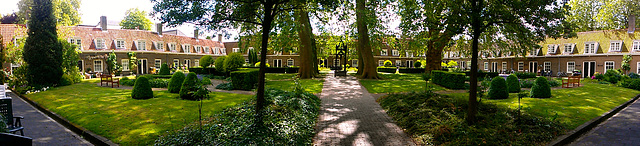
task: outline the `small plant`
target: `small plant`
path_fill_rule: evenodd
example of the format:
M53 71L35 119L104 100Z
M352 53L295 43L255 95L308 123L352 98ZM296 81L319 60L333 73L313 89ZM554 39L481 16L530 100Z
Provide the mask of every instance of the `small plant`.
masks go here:
M512 74L508 76L506 82L507 82L507 86L509 90L509 93L519 93L521 90L520 84L516 75Z
M159 73L161 75L169 75L170 73L170 71L168 65L165 63L164 62L161 66Z
M518 95L518 111L519 115L522 108L521 104L521 100L522 98L530 96L529 92L523 91L522 92L518 92L517 97Z
M501 77L496 77L492 79L490 89L489 87L489 92L488 94L490 99L506 99L509 97L507 85L505 80Z
M171 93L179 93L185 78L184 73L183 73L179 71L175 73L174 73L169 83L168 90Z
M551 92L550 87L545 77L540 77L536 79L534 84L531 90L531 94L530 94L532 98L550 98L551 96Z
M426 85L425 88L425 92L430 92L432 90L429 85L429 80L431 79L431 75L429 73L425 73L421 75L422 79L426 82L425 85Z
M600 80L598 81L604 80L605 76L604 75L599 73L600 72L595 72L593 77L592 75L592 79Z
M142 76L137 78L134 86L133 89L131 96L134 99L146 99L153 98L153 92L149 84L149 82L147 78Z

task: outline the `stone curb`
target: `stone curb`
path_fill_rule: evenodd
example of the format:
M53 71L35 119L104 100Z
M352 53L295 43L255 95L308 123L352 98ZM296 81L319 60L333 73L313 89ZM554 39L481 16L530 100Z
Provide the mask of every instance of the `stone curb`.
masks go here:
M630 100L605 113L598 117L594 118L591 120L579 126L575 129L571 131L568 132L568 133L557 138L553 141L546 145L549 146L556 146L567 145L569 144L582 135L588 132L592 129L616 114L623 109L627 107L632 103L639 99L640 95L639 93L637 96Z
M86 140L95 145L104 146L117 146L118 144L113 143L113 142L106 138L96 134L90 131L73 124L61 116L46 109L37 103L24 96L16 94L15 90L11 90L13 93L25 101L29 104L36 108L38 110L55 120L55 121L59 123L70 130L79 135Z

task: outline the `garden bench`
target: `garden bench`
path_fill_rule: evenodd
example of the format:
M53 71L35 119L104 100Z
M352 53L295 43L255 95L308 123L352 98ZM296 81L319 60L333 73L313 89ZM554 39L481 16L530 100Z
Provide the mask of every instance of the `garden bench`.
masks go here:
M109 83L111 83L111 86L112 88L116 86L119 87L119 80L118 78L114 79L113 78L111 75L100 75L100 81L101 79L100 86L103 86L103 83L106 83L108 87Z
M570 76L566 78L563 78L562 81L562 88L569 88L570 86L572 87L576 87L580 86L580 76Z
M5 116L6 120L7 128L8 132L15 134L18 131L20 131L22 136L24 136L23 130L24 128L21 123L21 119L25 118L21 116L15 116L14 118L12 111L12 103L11 98L3 98L1 99L0 100L0 113L4 118Z

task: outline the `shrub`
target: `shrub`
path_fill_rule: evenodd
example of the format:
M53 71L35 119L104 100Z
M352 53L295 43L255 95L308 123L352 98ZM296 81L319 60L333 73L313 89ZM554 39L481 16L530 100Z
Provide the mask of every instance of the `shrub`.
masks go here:
M207 77L203 77L202 81L201 82L202 85L211 85L212 84L211 79Z
M617 70L609 69L611 70L607 70L607 71L604 75L604 81L611 82L609 83L616 84L619 80L620 82L621 76L621 75Z
M220 84L215 87L216 89L227 90L233 90L233 86L231 82L227 82L229 83L224 83Z
M67 74L63 74L60 81L60 85L62 86L66 86L74 84L74 82L71 76Z
M230 53L224 61L224 70L225 72L229 72L238 70L238 68L242 67L244 63L245 63L244 58L240 53Z
M224 69L224 64L226 57L227 56L222 56L218 57L214 62L214 65L217 71L221 72L225 72Z
M633 79L637 79L640 78L640 75L636 73L632 72L628 74L629 77Z
M168 65L165 63L164 62L161 66L159 73L159 75L170 75L170 71Z
M512 74L508 76L506 82L507 82L507 86L509 90L509 93L519 93L521 90L520 84L516 75Z
M548 83L546 78L542 77L540 77L536 79L534 84L531 90L531 97L534 98L550 98L551 96L551 92L550 87Z
M414 68L420 68L422 65L423 64L419 61L415 61L417 62L414 62L413 66L414 64Z
M177 72L175 72L171 78L171 79L169 83L168 90L171 93L179 93L180 90L184 81L185 77L184 73L183 73L179 71Z
M517 73L513 73L520 79L535 78L536 78L536 73L534 72L525 72L519 73L521 72L515 72Z
M509 96L509 94L506 82L502 77L496 77L492 79L488 94L490 99L507 99Z
M209 55L204 55L206 56L201 57L199 61L199 65L203 68L207 68L208 67L212 64L214 63L213 57Z
M136 80L135 84L132 91L131 96L134 99L146 99L153 98L153 92L149 84L149 82L147 78L145 77L138 77Z
M559 81L555 80L550 80L548 81L551 88L552 87L557 87L561 85L561 83Z
M230 73L232 84L233 82L234 89L246 90L250 90L253 89L258 80L257 75L258 77L259 71L258 69L246 69L248 70L235 71Z
M123 85L130 86L134 86L135 82L135 78L134 80L132 80L127 77L122 77L120 80L120 84Z
M444 71L436 70L432 70L431 75L432 75L432 79L431 79L433 83L440 85L446 88L453 89L464 89L465 85L464 87L465 74L461 73L446 72Z
M627 80L623 80L619 82L619 86L626 88L637 90L640 90L640 79L631 79Z
M260 62L257 62L257 64L256 62L254 66L256 67L260 67ZM264 65L266 65L266 67L270 67L270 65L268 63Z
M521 78L520 83L521 88L532 88L534 84L534 79L522 79Z
M604 80L605 76L604 75L599 73L595 73L594 77L595 76L593 79L600 80L598 81Z
M152 79L148 81L150 82L149 83L152 88L167 88L170 81L170 79Z
M200 82L197 78L197 75L194 73L189 73L183 83L179 93L181 99L194 100L198 100L203 98L199 97L196 95L198 91L201 87Z
M385 62L384 60L384 66L387 67L392 67L393 65L393 64L390 60L386 60Z

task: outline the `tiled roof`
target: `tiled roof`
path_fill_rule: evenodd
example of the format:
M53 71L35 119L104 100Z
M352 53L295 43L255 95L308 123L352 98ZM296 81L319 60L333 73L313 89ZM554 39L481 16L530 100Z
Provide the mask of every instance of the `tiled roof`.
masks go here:
M3 39L3 43L5 44L1 44L6 46L6 45L13 40L14 36L21 36L25 34L23 33L26 33L25 25L7 24L0 24L0 35L2 35Z

